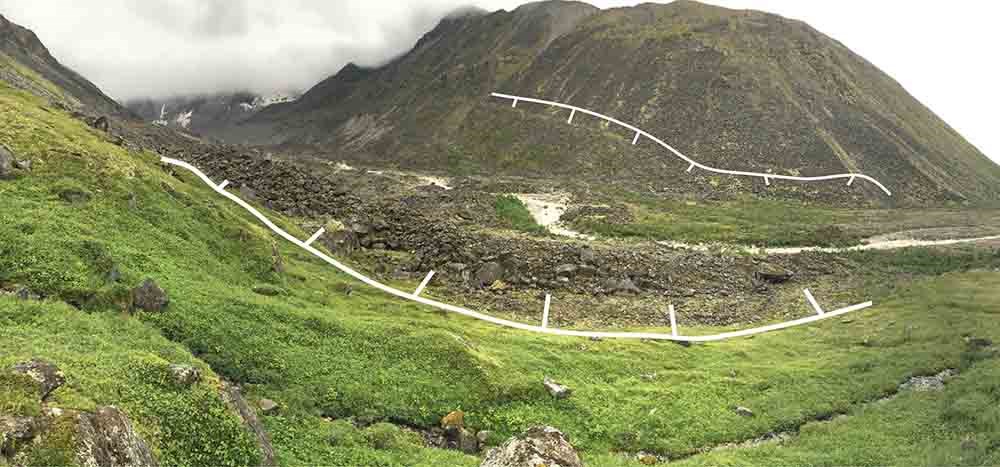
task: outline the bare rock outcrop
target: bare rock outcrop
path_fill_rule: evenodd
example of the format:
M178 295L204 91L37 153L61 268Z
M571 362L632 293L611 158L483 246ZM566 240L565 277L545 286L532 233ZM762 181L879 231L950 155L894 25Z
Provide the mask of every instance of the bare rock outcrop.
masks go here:
M549 467L582 467L583 465L577 453L564 434L556 428L546 426L532 427L522 434L510 439L502 445L489 451L480 467L535 467L542 465Z
M80 413L77 419L76 454L79 465L105 467L125 467L158 466L148 445L134 430L131 423L125 414L114 406L100 407L93 413Z

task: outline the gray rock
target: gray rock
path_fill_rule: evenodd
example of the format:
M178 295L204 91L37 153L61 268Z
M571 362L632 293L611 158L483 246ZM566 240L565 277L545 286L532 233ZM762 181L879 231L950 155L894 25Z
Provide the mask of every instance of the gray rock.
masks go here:
M746 417L751 417L755 416L754 412L750 409L745 407L740 406L736 406L734 410L738 415Z
M248 202L252 202L256 203L260 201L259 197L255 190L246 185L241 185L239 189L240 198Z
M65 383L65 377L62 371L58 367L51 363L40 359L32 359L32 360L14 365L13 370L14 372L26 375L39 384L39 398L43 400L52 392Z
M619 279L610 278L603 281L602 286L603 290L607 293L632 293L637 294L641 291L634 283L631 279L626 277L627 278Z
M14 155L4 146L0 144L0 178L9 178L13 176Z
M504 269L498 262L487 262L476 272L474 279L474 285L481 287L487 287L504 278Z
M567 398L572 394L572 390L566 386L560 384L547 377L543 378L543 385L548 392L557 399L563 399Z
M14 167L20 170L27 172L31 171L32 167L32 163L31 160L18 160L13 163Z
M482 448L489 440L493 433L487 430L483 430L476 433L476 438Z
M201 374L199 369L189 365L172 364L168 367L173 377L175 382L184 386L190 386L200 381L201 379Z
M280 407L279 404L272 400L264 398L266 399L260 399L259 404L261 411L265 414L269 414L277 412Z
M449 426L444 429L445 447L449 449L459 450L467 454L477 454L479 451L479 444L475 435L464 427L454 426Z
M35 437L38 425L35 419L27 417L0 416L0 455L8 457L12 457L18 448L27 444Z
M563 264L555 268L555 273L560 276L570 276L576 273L579 269L577 265L571 264Z
M23 300L36 300L40 299L40 296L32 291L32 290L25 286L19 286L15 293L18 299Z
M578 455L563 433L554 427L543 426L530 428L525 432L508 440L502 445L489 451L480 467L537 467L543 465L547 467L582 467L583 465Z
M448 271L459 274L467 269L467 265L463 263L454 262L448 263L445 267Z
M597 256L595 251L591 248L585 248L580 251L579 255L581 263L590 264L595 264L597 260Z
M158 466L147 443L137 435L126 415L114 406L98 408L95 413L81 413L77 419L76 453L78 464L88 466L109 467Z
M159 312L164 310L169 303L169 298L165 291L158 286L152 279L146 279L140 286L132 290L131 298L132 300L132 309L139 309L149 312Z
M755 277L760 280L773 284L777 284L785 282L789 280L793 277L794 273L779 266L768 263L761 263L755 272Z
M90 124L93 128L97 129L104 132L110 132L110 124L109 119L105 116L100 116L93 120Z
M245 428L253 435L257 442L262 458L260 466L265 467L275 466L275 452L270 439L262 424L257 417L256 412L250 407L242 396L239 387L223 381L222 388L222 398L240 417L243 421Z
M342 256L348 256L352 254L361 247L358 236L354 231L344 229L333 232L324 232L321 242L332 254Z

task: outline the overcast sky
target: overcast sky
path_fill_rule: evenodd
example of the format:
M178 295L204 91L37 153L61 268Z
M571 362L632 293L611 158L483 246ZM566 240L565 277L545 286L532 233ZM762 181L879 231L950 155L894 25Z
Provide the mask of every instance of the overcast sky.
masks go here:
M249 89L260 92L306 89L351 61L364 65L379 64L407 50L445 14L461 6L474 5L490 10L511 9L524 2L515 0L179 0L103 0L97 3L77 0L0 0L0 14L35 31L58 59L77 70L117 99ZM707 0L722 6L763 10L802 20L840 41L888 73L993 159L1000 162L1000 134L992 110L1000 108L1000 65L996 21L1000 3L990 1L916 2L909 0L847 0L843 1L795 0ZM595 0L588 2L603 8L633 5L640 2L623 0Z

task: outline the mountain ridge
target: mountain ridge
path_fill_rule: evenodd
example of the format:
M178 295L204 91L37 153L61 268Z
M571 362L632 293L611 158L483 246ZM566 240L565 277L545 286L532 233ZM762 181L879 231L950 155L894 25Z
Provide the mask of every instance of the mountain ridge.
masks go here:
M571 164L567 172L601 175L590 168L627 149L615 135L578 136L563 127L564 117L548 119L544 109L517 109L513 115L487 96L494 91L564 102L611 115L648 130L704 163L736 170L783 171L813 175L860 170L898 186L904 204L992 201L1000 197L1000 169L890 77L859 55L801 21L752 10L732 10L685 0L667 4L649 4L604 10L576 2L541 2L481 16L443 20L406 54L382 67L362 69L351 64L305 93L300 101L263 111L222 135L226 141L284 145L291 150L310 148L321 157L372 161L400 167L449 169L454 163L523 176L539 167L531 160L541 154L554 160L552 165ZM876 203L877 192L837 191L836 197ZM636 163L644 169L627 175L639 177L659 163L650 158ZM570 160L564 153L599 153L587 160ZM656 175L677 178L674 169L659 168ZM748 187L724 180L725 187L746 191ZM510 161L503 168L493 164L497 157ZM527 127L517 133L495 127Z

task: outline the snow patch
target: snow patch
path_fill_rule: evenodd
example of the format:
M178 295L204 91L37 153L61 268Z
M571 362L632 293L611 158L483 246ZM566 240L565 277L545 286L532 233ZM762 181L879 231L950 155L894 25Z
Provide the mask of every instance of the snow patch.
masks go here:
M190 110L191 111L179 113L176 118L175 121L178 125L184 128L190 128L191 121L194 111Z

